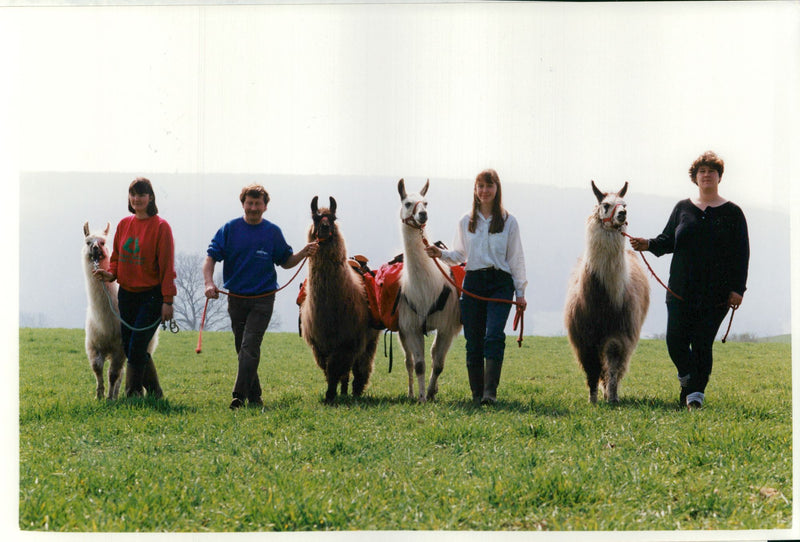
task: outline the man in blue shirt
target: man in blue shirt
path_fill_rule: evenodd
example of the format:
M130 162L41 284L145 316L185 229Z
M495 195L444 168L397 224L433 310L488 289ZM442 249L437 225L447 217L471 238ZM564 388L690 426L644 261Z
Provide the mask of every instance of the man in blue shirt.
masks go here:
M317 249L317 242L309 243L295 255L285 240L278 226L262 218L269 201L269 195L262 185L253 184L243 188L240 195L244 215L228 222L219 229L209 245L203 268L206 298L219 298L219 290L212 279L216 262L223 261L223 286L229 292L228 311L231 321L238 361L238 372L232 394L233 399L229 407L234 410L243 406L246 399L251 406L262 406L261 388L257 372L260 359L261 344L273 312L274 296L269 294L278 288L275 264L287 269L294 267L305 258L314 254Z

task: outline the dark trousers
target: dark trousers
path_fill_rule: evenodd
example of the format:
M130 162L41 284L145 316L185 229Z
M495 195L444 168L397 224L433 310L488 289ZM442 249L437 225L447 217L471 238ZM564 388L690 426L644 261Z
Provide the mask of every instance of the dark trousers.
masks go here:
M669 354L677 369L679 378L689 376L686 393L704 392L709 380L713 363L712 349L715 338L728 310L726 305L708 307L693 305L687 302L675 299L667 302L668 317L666 342Z
M482 301L462 294L460 301L461 316L466 342L466 366L483 366L484 359L490 359L502 362L504 358L505 342L504 330L512 304ZM496 269L466 271L463 286L464 290L483 297L512 300L514 292L513 280L510 274Z
M238 357L238 371L232 394L235 398L252 401L260 401L262 392L257 372L260 358L262 340L271 319L274 303L274 295L257 298L239 298L231 296L228 300L228 311L231 321L235 342L235 346Z
M121 323L121 336L124 351L130 365L142 368L147 364L149 356L147 348L160 322L163 298L159 287L142 292L130 292L120 287L118 291L118 304L121 318L126 323L140 331L134 331L125 325Z

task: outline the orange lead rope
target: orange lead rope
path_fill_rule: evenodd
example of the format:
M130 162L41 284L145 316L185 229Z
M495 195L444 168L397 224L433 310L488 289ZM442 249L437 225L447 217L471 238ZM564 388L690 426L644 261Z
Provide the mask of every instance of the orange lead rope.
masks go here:
M442 267L438 259L434 258L434 262L442 274L449 283L456 288L457 292L462 293L470 297L483 301L511 304L516 306L516 310L513 325L513 330L516 331L519 325L519 334L517 339L518 347L522 346L524 326L524 310L518 302L510 300L497 298L488 298L471 293L458 286L450 277L446 270ZM423 243L426 247L430 244L423 234L422 239Z
M659 284L663 287L672 295L679 300L684 301L684 299L680 296L675 293L665 284L661 280L654 271L645 257L642 251L638 251L640 256L650 272L652 276L656 279ZM619 232L624 236L632 239L634 238L625 232Z
M738 308L732 308L731 314L727 328L726 332L724 336L721 341L722 343L726 343L728 335L730 331L732 323L733 317L737 309Z
M253 299L265 297L275 294L288 286L299 274L306 262L307 257L303 259L299 268L287 283L273 291L262 294L251 296L237 295L224 290L218 290L219 293L232 297L247 299ZM195 351L199 355L202 351L202 335L204 328L208 304L211 298L206 298L205 304L199 328L198 343Z

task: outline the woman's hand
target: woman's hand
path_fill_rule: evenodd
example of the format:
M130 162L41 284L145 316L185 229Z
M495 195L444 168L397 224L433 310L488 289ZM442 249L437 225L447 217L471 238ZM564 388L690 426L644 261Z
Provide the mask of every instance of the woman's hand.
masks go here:
M424 249L427 255L431 258L441 258L442 254L442 251L437 246L433 245L429 245Z
M117 278L113 274L108 271L98 268L92 272L94 278L100 281L108 282L112 282Z
M161 316L161 322L167 322L173 319L174 313L173 307L171 303L162 303Z
M728 306L734 310L738 309L741 304L743 300L743 296L735 292L730 292L728 300Z
M517 297L516 300L517 305L523 310L525 310L527 306L527 303L524 296L520 297Z
M637 251L643 251L649 249L649 240L642 238L630 238L630 243L632 248Z

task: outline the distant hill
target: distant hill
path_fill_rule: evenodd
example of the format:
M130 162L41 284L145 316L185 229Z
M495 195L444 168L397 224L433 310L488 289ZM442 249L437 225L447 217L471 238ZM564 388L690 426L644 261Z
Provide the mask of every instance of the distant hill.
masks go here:
M202 254L219 225L241 213L238 195L243 184L261 182L272 197L265 217L279 225L295 251L303 247L310 218L310 199L316 194L325 202L330 195L337 199L339 220L350 254L365 254L376 267L403 250L399 227L399 196L396 189L397 178L379 177L370 179L318 176L152 174L160 214L172 224L177 251ZM36 327L83 327L85 297L79 257L83 223L115 225L127 212L125 196L128 184L135 175L127 173L24 173L20 187L20 325ZM586 190L513 183L503 184L505 207L519 219L525 251L528 279L526 333L541 335L563 335L562 312L568 277L584 246L584 223L595 201L587 178ZM742 308L736 314L731 333L748 333L761 337L790 333L790 219L788 213L749 207L746 202L738 202L748 218L752 252L748 288ZM472 180L432 180L428 194L430 221L427 229L429 237L451 245L457 221L471 204ZM633 181L627 196L630 234L651 238L661 231L676 201L639 193ZM666 318L663 289L651 279L651 307L642 332L645 337L664 333ZM290 287L276 299L276 314L280 315L282 331L296 331L297 313L294 288ZM658 258L645 253L657 274L667 281L670 256ZM419 190L426 179L405 179L409 190ZM293 274L287 270L278 270L281 284ZM616 190L619 183L609 186L598 180L601 189Z

